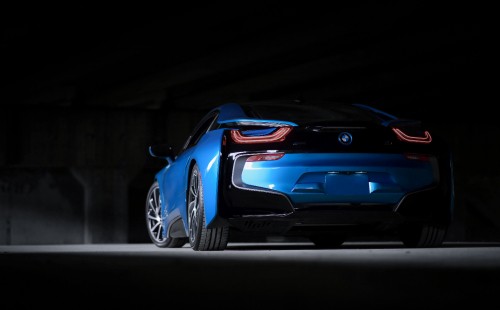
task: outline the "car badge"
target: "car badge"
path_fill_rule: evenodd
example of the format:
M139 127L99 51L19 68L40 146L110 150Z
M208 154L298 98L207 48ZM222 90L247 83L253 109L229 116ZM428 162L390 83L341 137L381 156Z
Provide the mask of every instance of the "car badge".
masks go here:
M350 133L346 132L341 132L338 136L338 140L341 144L346 145L350 145L352 142L352 135Z

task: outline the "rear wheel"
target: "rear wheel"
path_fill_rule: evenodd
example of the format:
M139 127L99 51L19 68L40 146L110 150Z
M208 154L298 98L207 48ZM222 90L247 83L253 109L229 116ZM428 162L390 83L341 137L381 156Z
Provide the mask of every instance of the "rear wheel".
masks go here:
M441 246L445 238L447 228L446 226L429 224L411 223L406 225L400 229L400 237L404 245L408 247L436 247Z
M227 246L229 234L229 229L227 226L214 228L206 228L206 222L203 198L203 188L200 171L197 165L195 164L192 170L189 183L188 206L189 241L191 246L195 251L209 251L224 250Z
M146 207L146 219L148 234L151 240L156 246L161 247L165 247L172 248L181 247L187 242L185 238L170 238L164 237L163 232L163 222L161 214L161 200L158 182L155 181L150 188L147 196Z

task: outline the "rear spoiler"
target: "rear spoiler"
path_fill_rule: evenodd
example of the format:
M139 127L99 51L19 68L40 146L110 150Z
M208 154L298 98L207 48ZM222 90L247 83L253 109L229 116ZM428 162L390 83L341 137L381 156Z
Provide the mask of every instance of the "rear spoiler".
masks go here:
M277 120L252 119L239 118L237 119L232 119L220 121L217 123L222 124L223 124L227 126L252 126L273 127L283 127L290 126L295 127L299 126L295 123L287 121Z

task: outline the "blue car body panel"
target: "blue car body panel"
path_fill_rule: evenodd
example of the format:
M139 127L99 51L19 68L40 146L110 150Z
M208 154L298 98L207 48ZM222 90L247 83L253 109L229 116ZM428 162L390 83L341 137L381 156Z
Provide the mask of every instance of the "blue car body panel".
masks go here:
M160 191L161 199L161 209L162 219L164 223L163 228L163 235L168 237L168 227L173 221L178 219L179 216L184 218L186 213L186 190L188 182L188 173L189 165L194 149L188 149L179 156L178 156L174 162L156 174L156 179L158 182L161 189Z
M377 203L396 204L407 194L436 184L438 180L437 163L435 158L425 161L407 159L403 154L377 154L341 153L295 154L284 154L281 159L272 161L249 162L245 163L241 178L244 184L280 192L288 196L293 203L318 203L327 202L340 203L344 202L357 203Z
M206 133L198 143L192 157L197 163L200 169L204 189L203 194L205 212L206 222L208 226L217 214L218 186L219 178L220 156L222 143L223 129L218 129ZM187 226L187 216L184 209L183 218L186 228Z
M164 230L163 235L168 237L168 228L173 221L181 217L187 234L188 221L186 205L187 191L189 179L189 174L192 163L196 162L200 169L201 177L204 187L204 195L203 195L206 219L206 224L209 225L217 213L218 184L220 160L220 152L222 137L224 130L220 129L209 132L202 137L196 146L188 149L178 156L174 162L156 174L156 178L162 190L160 192L162 204L162 218L164 222L163 226Z

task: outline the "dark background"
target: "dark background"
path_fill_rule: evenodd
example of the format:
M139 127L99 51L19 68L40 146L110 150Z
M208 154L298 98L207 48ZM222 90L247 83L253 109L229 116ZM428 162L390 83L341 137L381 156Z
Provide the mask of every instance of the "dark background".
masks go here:
M328 7L243 4L237 6L207 5L146 7L128 6L34 6L8 5L1 8L0 78L0 244L147 242L143 214L144 200L155 173L164 163L147 157L146 148L149 144L167 141L179 147L203 112L214 106L231 101L270 99L321 99L347 103L364 103L404 118L421 119L431 131L447 140L454 154L456 179L456 210L448 241L500 241L500 127L495 109L498 101L492 90L496 82L492 48L496 39L490 21L491 8L405 2L401 4L332 4Z

